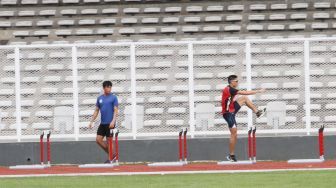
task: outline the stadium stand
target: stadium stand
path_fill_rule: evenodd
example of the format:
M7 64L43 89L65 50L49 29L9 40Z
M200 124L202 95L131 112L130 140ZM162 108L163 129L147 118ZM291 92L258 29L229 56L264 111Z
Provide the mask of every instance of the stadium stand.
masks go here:
M119 1L97 0L2 0L0 4L0 31L8 33L9 44L30 44L42 40L46 43L75 43L84 40L91 42L98 42L108 40L113 42L124 41L133 41L188 40L192 39L196 40L222 39L258 37L263 38L286 37L296 36L299 30L301 38L315 35L332 36L335 30L334 17L335 1L316 2L312 1L224 1L195 1L191 0L179 1L167 1L163 0L149 1L144 0L134 1L121 0Z

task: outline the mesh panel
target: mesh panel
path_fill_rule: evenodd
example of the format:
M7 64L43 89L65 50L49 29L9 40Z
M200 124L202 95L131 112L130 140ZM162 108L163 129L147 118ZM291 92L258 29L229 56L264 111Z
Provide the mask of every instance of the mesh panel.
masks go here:
M21 94L22 118L22 135L32 135L36 134L38 130L52 129L54 134L73 134L74 132L73 123L71 122L67 125L66 123L62 124L54 125L54 110L56 107L63 106L73 108L73 96L72 89L73 85L72 81L67 79L72 75L71 60L71 48L50 47L48 48L37 48L21 49L20 52Z
M203 121L197 122L196 120L196 131L219 131L228 130L227 124L223 118L222 114L221 99L223 89L227 86L227 77L233 74L238 75L240 84L239 88L242 89L246 88L246 75L245 73L246 69L243 63L245 60L245 43L225 43L221 44L195 44L193 49L194 57L194 65L193 63L194 71L194 98L196 110L195 118L198 115L197 106L201 104L213 104L215 107L215 116L214 125ZM237 114L236 118L239 128L247 127L247 111L243 109Z
M138 132L169 132L176 131L182 127L189 127L189 102L188 97L189 93L188 82L188 66L187 45L140 45L136 47L136 69L137 91L137 104L144 106L144 119L143 128L139 128Z
M188 45L184 44L140 44L136 44L135 52L137 105L145 107L138 113L137 133L175 132L182 127L189 127L189 92ZM73 122L69 126L65 124L54 126L55 108L63 106L73 108L73 88L71 47L47 47L39 48L25 47L20 50L20 73L22 117L22 135L35 135L37 130L51 129L56 134L74 134ZM277 127L281 129L305 129L304 56L304 48L303 41L281 41L275 42L251 42L252 78L252 88L266 88L268 92L251 97L254 103L260 108L273 101L285 101L287 110L285 126ZM119 102L119 114L117 124L123 133L131 133L131 91L130 46L105 46L96 46L78 47L79 124L79 134L95 134L98 126L88 130L88 125L94 110L97 97L102 93L102 82L110 79L113 83L112 92L118 96ZM196 121L196 131L218 131L227 130L227 126L221 114L221 97L223 88L227 85L227 76L231 74L239 75L239 89L246 89L245 43L236 43L224 42L219 44L193 44L194 95L195 107L195 120L197 116L197 106L206 104L213 105L215 113L214 124ZM336 118L333 112L336 108L335 93L336 83L336 60L334 56L336 49L336 41L310 41L310 66L311 116L312 128L317 128L322 124L333 129ZM0 53L2 60L0 72L0 113L0 135L5 136L9 135L16 136L15 87L14 49L1 49ZM238 128L243 128L247 126L247 107L243 107L237 115ZM253 114L253 123L257 125L259 130L270 130L275 128L267 125L266 116L257 120ZM139 116L143 114L143 120Z
M305 114L304 105L305 101L304 88L304 63L303 42L261 42L259 43L251 43L252 63L252 88L266 88L268 92L261 94L257 94L254 98L255 104L260 107L266 106L268 102L275 101L284 101L286 104L287 113L286 114L286 122L285 126L277 127L280 129L301 129L305 128L304 119ZM266 116L259 119L253 118L259 129L272 129L275 127L268 126Z
M335 117L336 102L335 100L336 94L335 90L336 86L336 59L335 55L336 45L336 41L311 41L310 44L310 88L311 94L311 128L319 128L321 124L322 124L329 128L335 128L336 116Z
M0 72L1 81L0 84L0 128L0 135L3 136L16 135L16 128L15 124L16 120L15 112L16 108L15 92L15 71L14 50L12 49L1 49L0 52L1 63L0 66L1 67Z
M97 47L79 47L77 51L78 61L78 75L79 97L79 116L80 134L91 134L96 133L99 123L96 123L92 129L89 129L88 126L95 108L97 97L102 94L102 82L105 80L109 80L113 82L112 92L118 97L119 107L119 114L117 122L118 128L123 132L131 132L131 128L123 126L125 118L125 106L131 105L131 94L130 87L131 89L130 76L130 49L126 46L111 47L103 46ZM100 117L98 117L96 122L100 122Z

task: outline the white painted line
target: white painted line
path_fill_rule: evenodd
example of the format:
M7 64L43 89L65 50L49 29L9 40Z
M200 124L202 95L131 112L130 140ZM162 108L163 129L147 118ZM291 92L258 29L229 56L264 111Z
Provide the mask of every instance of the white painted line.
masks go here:
M106 164L85 164L77 166L80 168L110 168L118 166L117 164L113 163L108 163Z
M324 159L294 159L286 161L291 164L295 164L310 163L321 163L325 161Z
M185 162L157 162L155 163L151 163L147 165L150 167L163 167L167 166L165 167L178 166L182 166L188 164Z
M161 175L182 174L217 174L224 173L228 174L241 173L253 173L274 172L280 172L301 171L311 171L332 170L336 170L336 168L297 168L295 169L269 169L247 170L220 170L198 171L169 171L147 172L121 172L99 173L76 173L54 174L36 174L14 175L0 175L0 178L5 178L38 177L57 177L62 176L66 177L83 176L117 176L144 175Z
M19 169L44 169L49 167L51 166L45 165L18 165L14 166L10 166L9 169L16 169L14 170Z
M235 162L227 161L221 161L216 164L220 165L250 165L254 164L253 161L247 160L245 161L239 161Z

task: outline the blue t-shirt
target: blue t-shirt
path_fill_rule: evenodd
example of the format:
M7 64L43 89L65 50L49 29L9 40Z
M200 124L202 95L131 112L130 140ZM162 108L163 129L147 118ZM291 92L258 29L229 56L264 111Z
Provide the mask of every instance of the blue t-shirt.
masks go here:
M111 93L107 95L102 95L97 98L96 106L100 109L101 117L101 124L105 124L109 125L112 122L114 113L114 107L118 107L118 100L116 96L113 94Z

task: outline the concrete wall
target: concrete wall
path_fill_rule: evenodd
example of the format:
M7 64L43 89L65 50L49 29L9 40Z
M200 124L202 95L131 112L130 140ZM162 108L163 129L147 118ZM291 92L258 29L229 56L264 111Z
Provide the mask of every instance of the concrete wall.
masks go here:
M292 137L261 137L257 138L257 158L260 160L287 160L291 158L318 158L318 148L317 137L312 136L296 137ZM176 161L178 158L178 149L177 140L122 140L119 142L120 148L120 162L137 162L160 161ZM52 143L52 164L72 164L95 163L102 163L107 159L107 155L92 141L82 141L78 142L56 142ZM189 155L188 159L192 161L199 160L224 160L228 152L228 138L198 138L188 140L189 151ZM39 163L39 143L2 143L0 146L0 166L14 165L19 164L32 164ZM325 136L325 154L327 159L335 158L336 136ZM238 159L247 159L247 138L239 138L237 145L236 152Z

